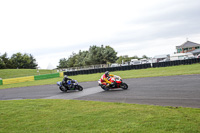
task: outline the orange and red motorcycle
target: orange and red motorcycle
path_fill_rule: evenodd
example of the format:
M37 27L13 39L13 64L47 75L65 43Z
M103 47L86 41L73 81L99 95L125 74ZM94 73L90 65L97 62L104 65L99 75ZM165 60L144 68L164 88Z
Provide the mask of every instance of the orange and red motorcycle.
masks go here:
M112 76L114 77L108 77L108 81L112 82L111 83L110 85L104 82L101 82L101 80L98 81L99 85L103 90L107 91L111 89L123 88L121 89L126 90L128 89L128 85L124 82L123 82L121 77L116 75Z

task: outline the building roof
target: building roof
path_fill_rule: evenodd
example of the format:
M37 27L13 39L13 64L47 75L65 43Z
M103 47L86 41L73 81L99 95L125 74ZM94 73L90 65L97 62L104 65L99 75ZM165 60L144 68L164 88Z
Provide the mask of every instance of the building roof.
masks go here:
M200 44L189 41L186 41L186 42L179 46L176 46L177 50L179 48L184 48L193 47L200 46Z

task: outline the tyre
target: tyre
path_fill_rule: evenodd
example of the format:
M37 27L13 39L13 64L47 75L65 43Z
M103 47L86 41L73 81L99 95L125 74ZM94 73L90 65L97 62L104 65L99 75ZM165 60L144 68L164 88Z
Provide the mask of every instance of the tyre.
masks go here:
M126 83L122 83L121 86L121 87L123 90L127 90L128 89L128 85Z
M102 85L101 88L106 91L110 91L109 90L108 86L107 88L106 85Z
M64 86L60 86L59 89L63 92L67 92L67 90Z
M83 87L79 85L78 88L79 91L83 91Z

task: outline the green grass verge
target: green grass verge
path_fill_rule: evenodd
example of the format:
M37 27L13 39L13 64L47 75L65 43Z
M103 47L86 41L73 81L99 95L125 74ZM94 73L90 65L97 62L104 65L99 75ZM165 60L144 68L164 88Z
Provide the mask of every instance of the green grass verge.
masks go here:
M13 132L18 133L26 133L30 132L41 133L45 132L47 133L51 132L56 133L64 133L71 132L76 133L114 132L123 132L160 133L170 133L174 132L179 133L195 133L200 132L200 109L194 108L171 107L167 107L147 105L143 105L120 103L110 103L89 101L67 100L43 100L40 99L36 100L20 100L4 101L0 101L0 132L5 133L9 133Z
M121 76L121 77L125 79L128 78L136 78L151 77L164 76L183 75L200 74L200 64L193 64L191 65L184 65L168 67L153 68L143 69L134 70L120 71L110 72L110 73ZM12 84L8 85L0 85L0 89L12 88L19 87L32 86L41 85L52 84L56 84L57 81L61 81L63 79L59 77L60 78L47 79L43 80L33 81L21 83ZM94 74L89 74L73 76L69 76L70 78L75 79L79 82L96 81L100 78L103 73L98 73Z
M0 69L0 78L4 79L13 78L20 77L31 76L38 75L39 73L41 74L45 74L56 73L56 70L39 70L39 72L38 74L37 69Z
M143 105L119 103L110 103L89 101L67 100L57 100L53 99L49 100L45 99L45 100L38 99L36 100L20 100L0 101L0 132L4 133L11 132L27 133L28 132L53 132L57 133L64 132L84 132L88 133L101 132L140 132L144 133L148 132L153 133L157 132L162 133L172 132L183 133L200 132L200 109L198 108L167 107L147 105ZM192 65L176 66L172 67L158 68L152 68L139 70L135 70L112 72L114 74L119 75L123 78L138 78L145 77L168 76L177 75L200 74L200 64L194 64ZM10 85L4 85L0 86L1 89L16 87L39 85L50 84L54 84L58 81L62 80L62 78L54 78L56 79L41 80L30 82L19 83ZM80 82L91 81L97 81L103 73L99 73L97 74L70 76L70 78L76 79Z

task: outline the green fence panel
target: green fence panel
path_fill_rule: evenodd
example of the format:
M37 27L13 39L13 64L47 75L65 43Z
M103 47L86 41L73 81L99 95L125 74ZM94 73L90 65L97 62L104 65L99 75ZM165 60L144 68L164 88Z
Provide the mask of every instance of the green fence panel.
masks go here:
M1 79L0 81L0 85L3 85L3 83Z
M60 74L58 73L53 73L55 74L50 74L40 75L34 76L34 80L39 80L53 78L60 77Z

